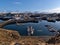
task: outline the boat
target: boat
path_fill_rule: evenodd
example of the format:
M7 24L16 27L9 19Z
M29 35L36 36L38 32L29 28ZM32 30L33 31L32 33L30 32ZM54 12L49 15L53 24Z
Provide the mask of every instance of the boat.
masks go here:
M34 28L33 30L32 26L29 26L27 29L28 35L31 36L34 34Z
M50 22L54 22L57 21L53 18L49 18L48 16L47 21Z

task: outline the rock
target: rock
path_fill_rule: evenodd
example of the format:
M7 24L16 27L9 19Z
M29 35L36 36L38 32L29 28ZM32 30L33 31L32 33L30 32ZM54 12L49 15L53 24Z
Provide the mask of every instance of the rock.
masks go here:
M7 45L13 41L13 42L19 40L20 40L20 36L18 32L17 31L9 30L4 29L0 28L0 45L5 45L6 44Z

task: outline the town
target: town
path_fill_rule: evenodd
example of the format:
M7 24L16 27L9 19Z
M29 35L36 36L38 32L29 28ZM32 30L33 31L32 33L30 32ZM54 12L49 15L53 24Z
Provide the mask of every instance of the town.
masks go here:
M60 13L33 13L30 12L26 13L0 13L0 18L1 20L5 20L14 19L14 17L17 21L17 19L24 20L45 20L53 22L58 21L60 21Z

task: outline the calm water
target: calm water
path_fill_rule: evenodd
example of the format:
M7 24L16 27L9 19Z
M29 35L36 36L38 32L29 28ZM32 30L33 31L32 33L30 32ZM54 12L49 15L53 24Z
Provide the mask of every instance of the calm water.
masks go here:
M0 24L1 23L4 21L0 20Z
M52 26L56 29L59 30L60 28L60 21L56 22L58 21L54 22L48 22L44 20L41 21L37 22L39 23L24 23L19 25L15 24L12 24L4 26L5 29L10 29L18 31L20 34L20 35L25 36L29 35L27 33L27 27L30 26L31 26L35 29L34 32L33 36L45 36L50 35L54 35L54 33L48 31L48 30L45 26L46 24L47 26L47 24ZM0 22L3 22L1 19Z

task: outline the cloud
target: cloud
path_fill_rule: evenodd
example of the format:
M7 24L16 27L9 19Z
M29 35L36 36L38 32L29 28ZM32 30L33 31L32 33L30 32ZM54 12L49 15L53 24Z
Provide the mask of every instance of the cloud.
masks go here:
M39 9L33 11L43 12L54 13L60 13L60 7L56 7L58 8L46 9Z
M60 7L56 8L47 10L47 12L56 13L60 13Z
M14 4L21 4L21 2L14 2Z

